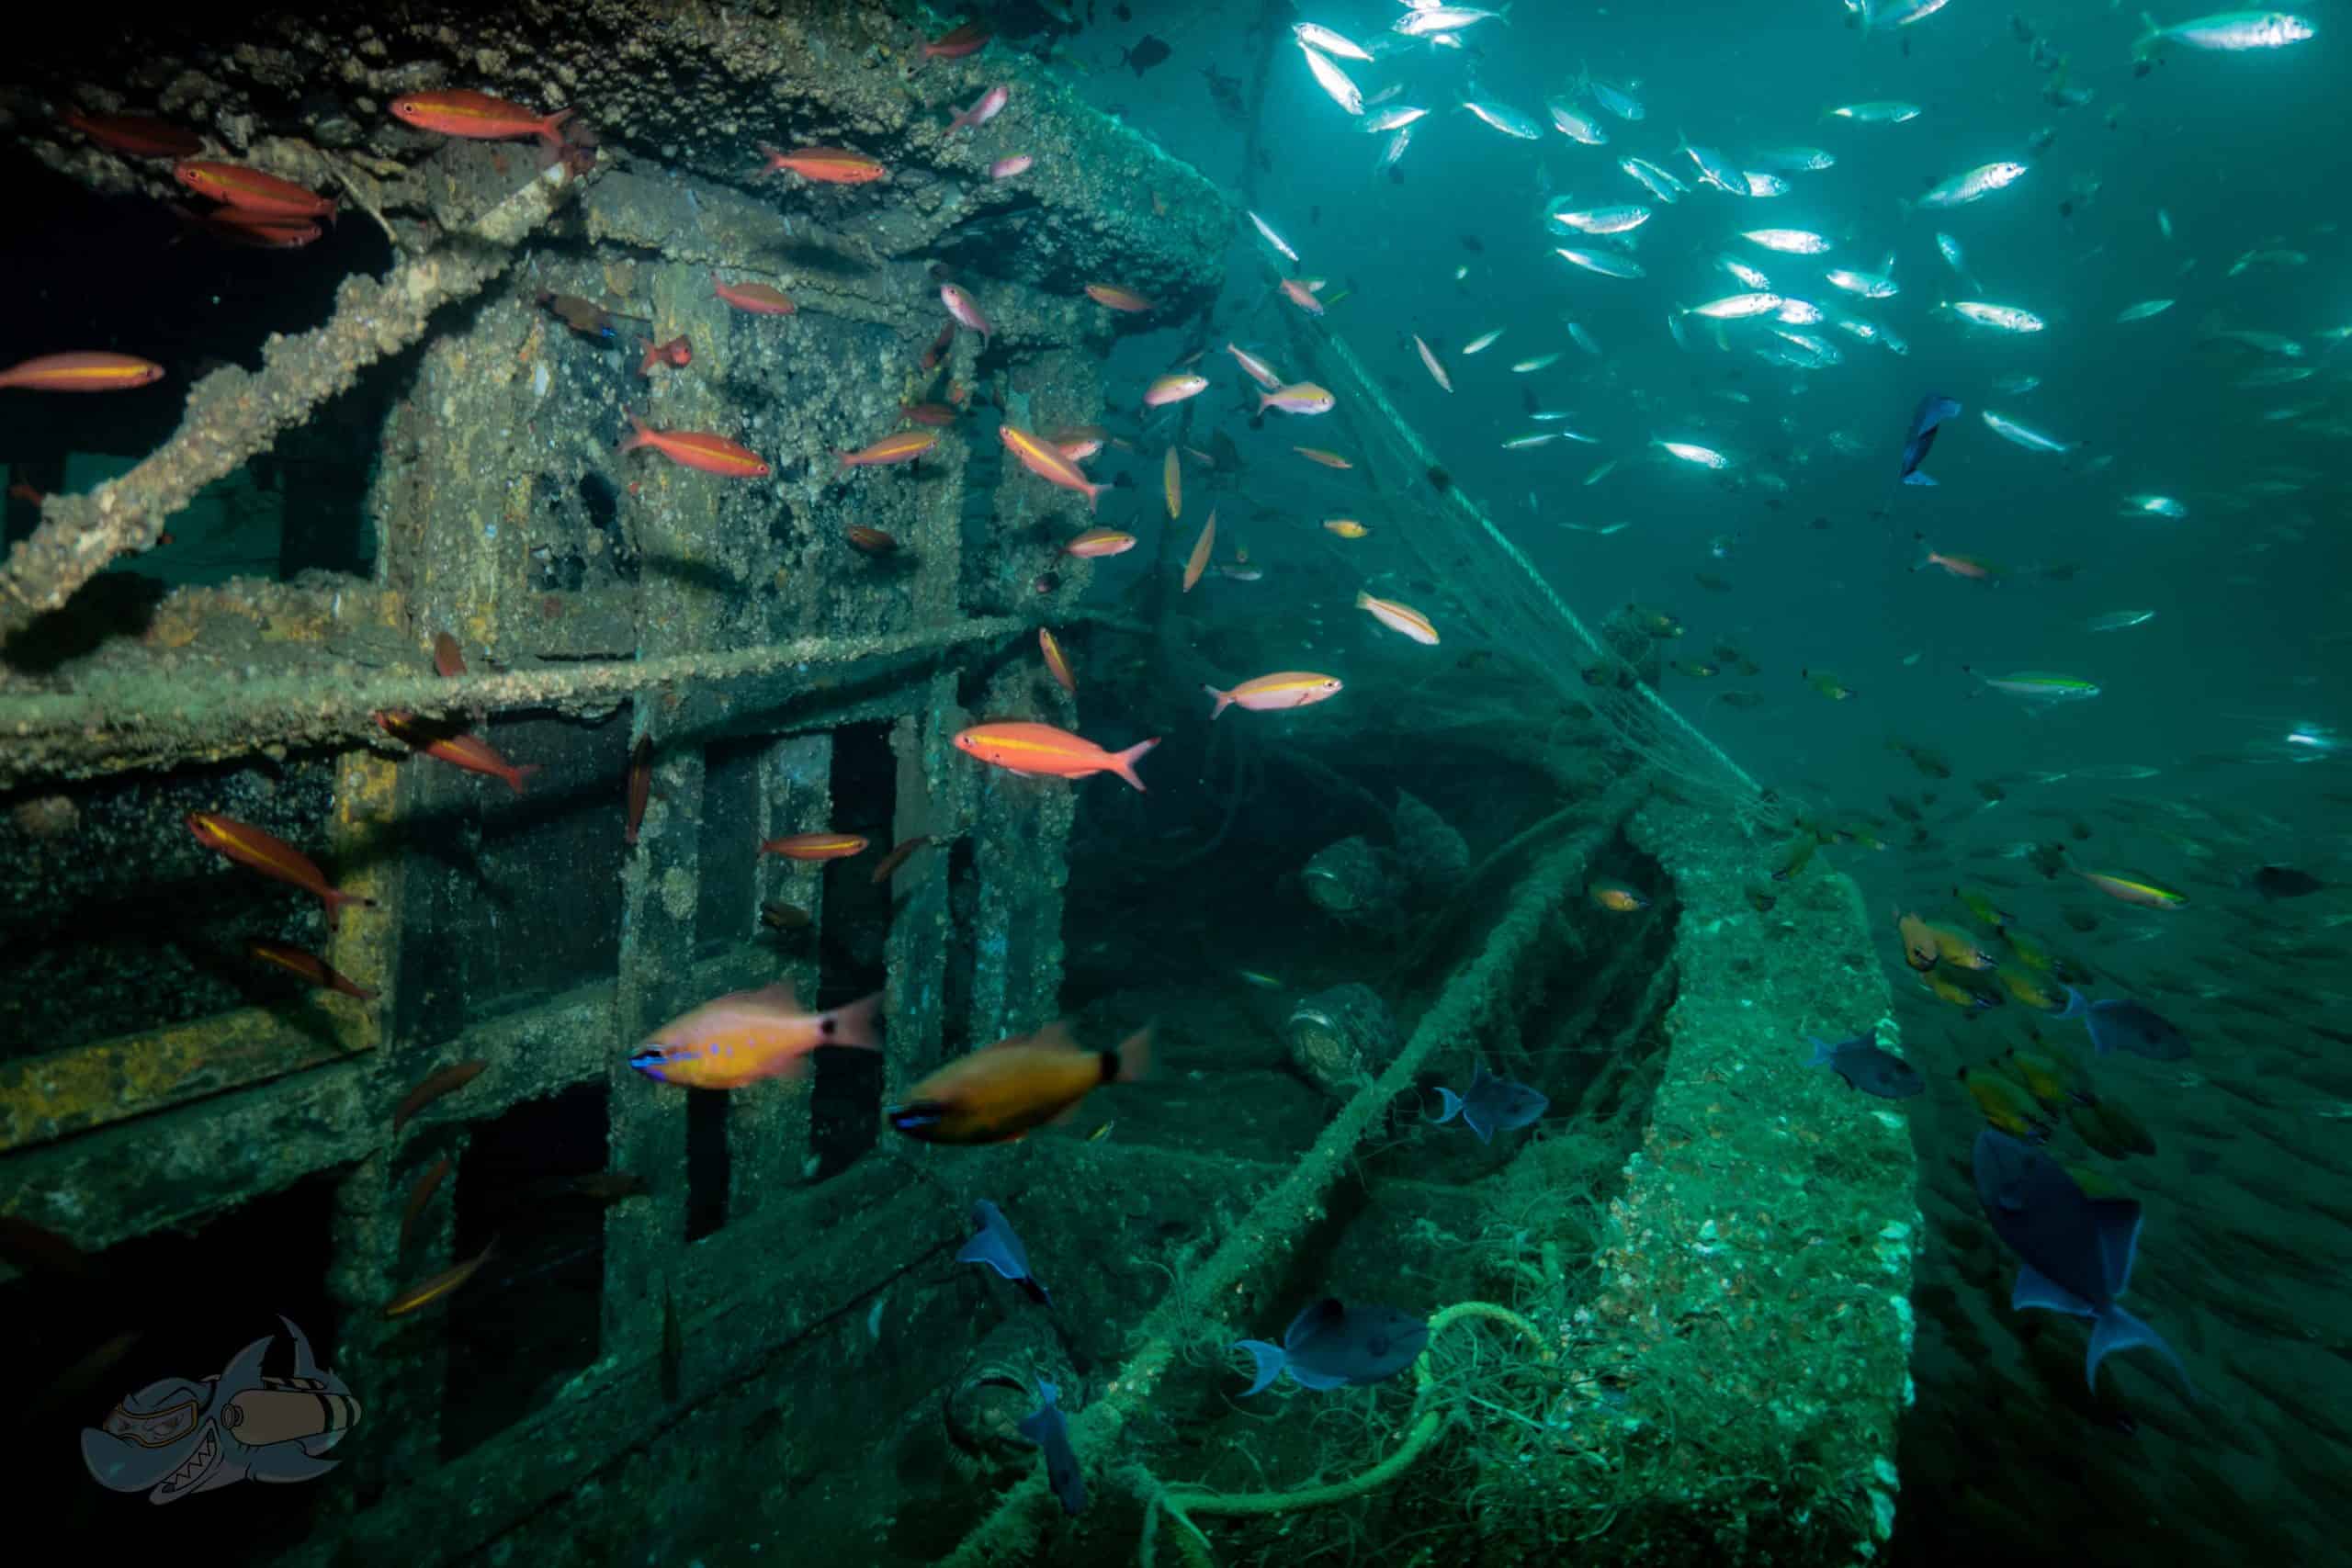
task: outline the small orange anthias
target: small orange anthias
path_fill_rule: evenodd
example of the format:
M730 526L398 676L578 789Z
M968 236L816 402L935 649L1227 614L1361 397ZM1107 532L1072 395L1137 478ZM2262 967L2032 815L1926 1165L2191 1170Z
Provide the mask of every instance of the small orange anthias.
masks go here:
M641 377L650 378L656 364L666 364L676 368L682 368L691 364L693 355L689 339L683 334L665 344L648 343L639 371Z
M191 811L184 818L198 842L251 869L309 892L322 900L329 929L336 928L341 906L350 903L373 908L375 900L332 887L318 866L287 842L257 828L214 813Z
M458 767L503 780L517 796L525 794L525 778L539 770L539 764L513 765L481 739L421 719L404 711L377 712L375 721L388 734L420 751Z

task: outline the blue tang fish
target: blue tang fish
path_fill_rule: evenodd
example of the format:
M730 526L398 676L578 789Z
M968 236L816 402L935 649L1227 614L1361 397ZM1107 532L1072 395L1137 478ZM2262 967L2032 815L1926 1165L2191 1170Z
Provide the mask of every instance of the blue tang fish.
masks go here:
M1875 1045L1874 1033L1865 1033L1834 1044L1815 1037L1807 1036L1815 1050L1808 1066L1828 1065L1849 1087L1883 1099L1899 1100L1917 1095L1925 1090L1925 1078L1905 1060Z
M956 1261L986 1264L1007 1280L1021 1283L1050 1307L1050 1296L1033 1275L1024 1245L997 1205L985 1199L975 1201L970 1215L978 1231L957 1251Z
M1040 1380L1038 1385L1042 1407L1018 1423L1018 1431L1039 1445L1046 1457L1049 1483L1069 1517L1079 1515L1086 1506L1087 1491L1057 1400L1058 1389L1053 1382Z
M1962 412L1962 404L1940 394L1928 394L1917 406L1903 448L1898 479L1903 485L1933 486L1938 482L1919 469L1934 444L1940 423Z
M2109 1353L2143 1345L2159 1349L2188 1381L2177 1357L2158 1334L2116 1304L2128 1286L2143 1212L2136 1200L2088 1197L2055 1159L2025 1143L1988 1128L1979 1132L1973 1152L1973 1178L1979 1199L1994 1229L2021 1261L2011 1301L2013 1310L2036 1308L2087 1317L2093 1321L2086 1376L2094 1389L2098 1364Z
M2109 998L2090 1003L2075 988L2066 987L2066 1008L2057 1016L2084 1020L2098 1055L2104 1055L2119 1050L2157 1060L2179 1060L2191 1054L2184 1032L2143 1004L2126 998Z
M1530 1124L1541 1117L1548 1107L1548 1098L1532 1089L1514 1081L1492 1077L1480 1064L1475 1066L1471 1086L1462 1094L1442 1087L1437 1091L1442 1099L1443 1111L1434 1122L1441 1125L1459 1115L1485 1144L1490 1141L1493 1132L1511 1130Z
M1289 1325L1282 1347L1256 1339L1235 1342L1253 1357L1256 1377L1243 1397L1261 1392L1285 1371L1303 1386L1315 1391L1382 1381L1402 1371L1419 1354L1429 1337L1428 1324L1396 1309L1375 1305L1346 1306L1337 1299L1326 1297L1304 1308Z

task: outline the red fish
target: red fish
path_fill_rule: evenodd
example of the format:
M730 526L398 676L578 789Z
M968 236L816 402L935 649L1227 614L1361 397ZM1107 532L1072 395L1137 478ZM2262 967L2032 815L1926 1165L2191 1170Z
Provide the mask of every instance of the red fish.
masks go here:
M1102 772L1112 772L1140 792L1146 788L1135 772L1135 762L1160 743L1156 736L1114 754L1079 736L1039 723L1013 721L980 724L962 730L953 738L957 748L983 761L1024 777L1083 778Z
M1095 527L1084 531L1064 547L1063 554L1084 558L1096 558L1121 554L1134 547L1137 540L1133 534L1103 527Z
M17 481L9 485L6 492L9 498L22 501L34 505L40 505L45 499L42 493L30 485L22 481Z
M468 139L494 140L527 136L537 137L552 149L560 149L563 141L559 127L575 112L568 107L542 117L525 107L476 91L458 89L404 95L390 101L390 111L396 118L419 129Z
M830 1013L806 1013L787 979L758 990L730 993L694 1010L661 1028L629 1058L630 1066L656 1080L697 1089L732 1089L767 1077L807 1077L813 1070L812 1052L822 1046L841 1046L878 1051L876 1029L882 998L878 992Z
M654 366L665 363L674 367L684 367L692 362L692 353L689 339L682 334L666 344L656 344L649 342L639 369L640 376L650 378Z
M417 1084L394 1110L393 1131L396 1135L409 1120L433 1101L464 1087L481 1075L488 1066L487 1060L476 1058L438 1069Z
M787 315L797 312L797 305L781 290L770 285L754 281L730 285L724 282L715 271L711 276L717 297L737 309L750 313Z
M749 449L721 436L707 433L655 431L633 412L627 413L633 430L616 448L621 456L649 446L680 465L727 477L741 478L766 477L772 470L770 465Z
M1008 422L1000 426L1001 442L1033 473L1053 484L1084 494L1092 512L1100 494L1111 488L1110 484L1091 482L1077 464L1032 433L1021 430Z
M1056 1022L1029 1036L1007 1039L967 1055L911 1087L904 1101L888 1111L891 1125L905 1134L931 1144L976 1145L1018 1141L1038 1126L1067 1118L1093 1089L1106 1083L1135 1081L1148 1075L1152 1029L1148 1025L1110 1052L1088 1051L1078 1045L1064 1023Z
M244 866L308 892L322 899L329 929L337 927L340 908L346 903L373 908L376 900L329 886L320 868L290 845L260 829L214 813L190 811L184 818L199 843Z
M1156 308L1152 301L1130 290L1113 285L1099 283L1089 283L1084 286L1084 292L1091 299L1107 308L1129 313L1148 312Z
M880 886L888 883L897 871L915 853L932 842L930 835L917 835L903 841L894 848L878 863L870 877L870 885Z
M899 543L895 536L886 531L864 525L851 525L846 531L846 536L853 547L866 554L877 556L892 554L899 548Z
M215 161L184 159L174 167L175 179L202 196L252 212L298 218L330 218L336 212L336 199L322 197L299 185L244 166Z
M518 796L525 794L524 779L539 770L540 764L514 765L480 738L431 726L408 712L376 712L375 720L386 733L424 753L460 768L502 779Z
M840 149L815 147L797 149L788 153L761 143L760 151L769 161L761 175L786 169L818 183L862 184L885 179L888 171L883 164L868 156Z
M941 332L932 345L922 355L920 362L922 369L928 372L933 369L953 345L956 325L951 321Z
M640 738L634 748L626 776L628 808L625 844L632 847L638 842L641 823L650 797L653 748L650 738Z
M940 438L935 428L898 432L855 452L835 450L843 468L892 464L914 460L931 451Z
M203 141L195 133L159 118L138 116L106 116L87 114L78 109L68 109L62 117L62 122L116 152L130 156L183 159L202 152Z
M978 23L965 23L936 39L925 41L921 52L923 60L961 58L976 52L986 45L990 36L989 29Z
M496 1243L496 1237L475 1258L423 1281L400 1293L381 1310L386 1319L395 1318L417 1310L453 1292L466 1283L489 1258Z
M39 356L0 372L0 387L51 391L97 391L125 389L148 385L165 374L161 366L129 355L100 352L77 352Z
M311 953L288 943L255 939L245 943L246 955L258 962L272 964L296 975L313 986L344 994L363 1001L377 998L377 989L362 987Z
M935 428L952 425L958 417L958 412L952 406L941 403L927 402L917 404L901 404L901 415L916 423Z
M967 128L977 128L996 117L1006 107L1010 94L1009 86L999 85L988 89L972 107L956 115L946 128L949 133Z
M462 677L466 672L466 667L458 643L451 634L446 631L435 633L434 643L434 660L437 672L446 678Z
M862 836L827 831L816 831L786 836L763 841L760 852L779 854L787 859L805 862L822 861L852 857L864 852L869 845L869 840Z

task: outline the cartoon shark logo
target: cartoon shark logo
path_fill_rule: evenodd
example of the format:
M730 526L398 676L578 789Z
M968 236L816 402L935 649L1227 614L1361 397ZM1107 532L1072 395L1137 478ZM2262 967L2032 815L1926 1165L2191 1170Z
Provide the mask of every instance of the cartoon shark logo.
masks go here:
M158 1506L247 1479L281 1483L311 1479L336 1466L322 1457L359 1418L360 1407L340 1379L317 1364L308 1339L298 1326L281 1315L293 1347L293 1378L265 1376L260 1369L274 1337L258 1338L235 1356L220 1374L197 1382L174 1377L151 1383L118 1404L100 1428L84 1428L80 1439L86 1465L100 1484L122 1493L146 1492Z

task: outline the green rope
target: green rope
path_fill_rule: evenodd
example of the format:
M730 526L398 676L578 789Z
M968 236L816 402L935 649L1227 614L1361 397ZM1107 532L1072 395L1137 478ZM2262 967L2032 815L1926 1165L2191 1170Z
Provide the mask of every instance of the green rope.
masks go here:
M1446 1425L1450 1411L1434 1405L1431 1396L1439 1385L1430 1368L1430 1348L1426 1348L1413 1362L1418 1416L1397 1450L1367 1470L1345 1480L1287 1492L1230 1495L1202 1488L1160 1486L1150 1495L1138 1560L1148 1568L1151 1564L1159 1515L1162 1511L1191 1533L1176 1537L1189 1568L1207 1568L1206 1538L1190 1517L1195 1514L1265 1516L1334 1506L1387 1485L1418 1462ZM1507 1308L1483 1302L1466 1302L1445 1307L1430 1320L1429 1342L1431 1347L1448 1325L1474 1318L1485 1318L1511 1326L1540 1348L1544 1337L1532 1322Z

